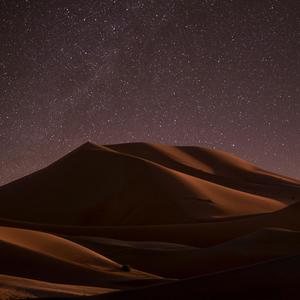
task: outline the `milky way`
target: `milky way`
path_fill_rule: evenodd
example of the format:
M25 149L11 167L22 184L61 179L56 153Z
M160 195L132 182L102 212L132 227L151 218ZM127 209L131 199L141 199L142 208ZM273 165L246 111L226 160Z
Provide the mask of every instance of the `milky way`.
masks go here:
M140 141L181 145L193 145L225 150L275 172L300 178L300 101L299 97L300 69L300 29L299 22L300 4L298 0L179 0L175 1L133 0L108 1L0 0L1 37L0 52L0 183L4 183L29 173L50 163L87 140L102 144Z

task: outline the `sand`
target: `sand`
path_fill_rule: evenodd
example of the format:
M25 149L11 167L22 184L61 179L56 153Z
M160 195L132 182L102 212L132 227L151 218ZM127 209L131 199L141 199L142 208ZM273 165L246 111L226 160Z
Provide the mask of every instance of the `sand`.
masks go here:
M237 173L250 172L255 181L254 191L256 185L262 186L271 193L278 193L278 185L283 196L274 198L269 195L259 195L255 192L246 191L198 176L193 176L180 170L176 170L146 159L113 150L108 147L85 144L55 163L40 171L4 186L0 188L0 197L3 201L0 217L33 222L64 225L97 226L110 226L179 224L196 223L208 219L215 219L271 212L281 209L294 202L300 193L298 186L291 181L265 175L260 178L251 168L246 162L244 166L240 160L235 161L231 158L228 163L233 169L238 169ZM221 156L218 152L209 154L217 159ZM246 181L239 175L239 181L235 184ZM209 164L210 159L203 159L205 164ZM216 168L215 162L210 164L211 168ZM220 163L220 170L226 167ZM222 161L226 160L221 155Z
M271 173L224 152L196 147L179 147L141 143L97 146L91 143L86 143L47 167L30 175L0 187L0 299L32 298L37 297L71 297L98 295L97 299L160 299L197 299L201 297L224 297L249 299L262 297L271 299L282 295L283 299L291 299L297 289L296 278L299 271L300 239L300 184L298 180Z

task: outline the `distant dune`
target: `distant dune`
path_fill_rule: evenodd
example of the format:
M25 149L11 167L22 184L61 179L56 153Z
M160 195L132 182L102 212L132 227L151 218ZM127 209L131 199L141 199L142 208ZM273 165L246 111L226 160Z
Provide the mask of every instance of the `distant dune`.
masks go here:
M99 146L91 143L86 143L44 169L0 187L0 300L9 299L39 297L71 297L95 295L101 299L143 299L146 295L152 299L162 299L168 296L172 299L196 299L202 297L228 295L246 298L248 288L255 294L260 289L265 293L279 287L279 281L286 297L292 297L296 281L291 273L285 279L280 272L296 272L300 253L300 181L271 173L224 152L196 147L178 147L140 143ZM263 276L277 276L273 283ZM230 281L235 281L235 288L231 287Z

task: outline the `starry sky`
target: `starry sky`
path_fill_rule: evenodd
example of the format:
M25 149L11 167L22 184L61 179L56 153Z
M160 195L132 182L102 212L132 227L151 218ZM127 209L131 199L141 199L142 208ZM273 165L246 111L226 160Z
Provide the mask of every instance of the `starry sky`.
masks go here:
M300 0L75 0L0 0L0 184L6 183L47 165L87 140L102 144L129 142L144 142L199 146L224 150L272 171L300 179L300 103L299 94L300 72Z

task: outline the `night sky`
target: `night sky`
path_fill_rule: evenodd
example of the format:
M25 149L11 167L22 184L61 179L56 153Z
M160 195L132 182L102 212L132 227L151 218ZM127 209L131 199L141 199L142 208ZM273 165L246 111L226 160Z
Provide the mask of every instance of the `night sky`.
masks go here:
M300 26L299 22L300 4L299 0L133 0L75 0L0 0L0 185L45 166L87 140L102 144L129 142L144 142L199 146L224 150L273 171L300 178L300 105L299 93L300 73Z

